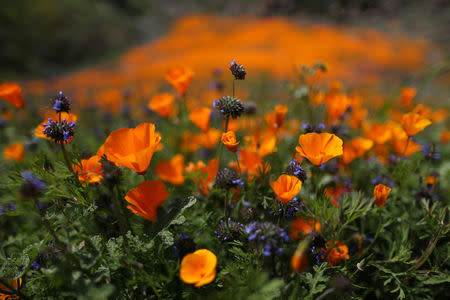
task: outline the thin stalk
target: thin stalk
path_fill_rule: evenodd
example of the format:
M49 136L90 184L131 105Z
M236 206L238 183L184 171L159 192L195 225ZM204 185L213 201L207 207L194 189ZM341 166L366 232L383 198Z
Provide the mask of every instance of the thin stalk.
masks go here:
M415 265L408 270L408 272L412 272L416 270L422 266L427 260L433 251L436 245L442 234L445 224L444 220L445 220L447 213L447 207L446 207L443 218L441 221L441 224L438 232L435 238L430 240L430 241L426 249L422 255L417 261Z
M409 135L403 152L401 156L403 158L405 158L405 155L411 138Z
M113 195L114 203L114 212L119 223L119 229L123 237L125 246L128 248L128 241L126 235L124 224L122 216L120 212L120 205L118 199L115 195Z
M235 153L235 157L237 164L240 176L241 174L242 176L242 173L238 157L236 151Z
M223 148L223 144L221 141L220 143L218 156L219 164L219 170L221 166L222 156ZM224 133L226 133L228 128L229 121L230 115L227 115L225 124Z
M226 221L227 219L227 209L229 194L229 189L227 189L226 195L224 201L224 215Z

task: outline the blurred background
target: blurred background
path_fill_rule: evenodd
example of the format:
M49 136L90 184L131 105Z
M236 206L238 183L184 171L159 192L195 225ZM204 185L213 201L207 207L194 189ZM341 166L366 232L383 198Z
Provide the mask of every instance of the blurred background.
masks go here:
M188 15L245 16L259 17L284 16L298 22L311 22L336 26L354 25L371 28L387 33L398 32L413 38L424 38L430 41L436 51L431 55L440 55L448 60L450 31L450 1L445 0L254 0L127 0L0 0L0 60L1 64L0 75L1 81L10 80L23 80L37 78L50 78L95 65L107 64L126 52L131 47L145 44L165 35L179 18ZM241 26L240 21L233 24L237 29Z

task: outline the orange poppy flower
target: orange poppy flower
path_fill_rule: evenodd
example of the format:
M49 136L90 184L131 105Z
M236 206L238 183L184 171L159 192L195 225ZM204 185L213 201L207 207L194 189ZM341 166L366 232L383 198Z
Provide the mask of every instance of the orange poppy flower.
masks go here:
M368 110L365 108L357 107L353 108L352 106L352 111L351 111L349 120L348 121L349 124L351 128L357 129L361 127L368 113Z
M390 128L387 124L383 124L375 123L370 126L369 126L364 129L365 135L366 138L370 139L376 144L385 144L392 137Z
M210 190L211 189L219 167L219 162L217 158L210 160L206 166L203 161L199 161L195 164L191 162L188 165L185 169L186 173L192 174L194 175L193 180L198 185L199 189L204 195L208 195Z
M296 273L300 273L306 270L306 269L308 265L308 259L307 250L310 242L309 240L305 240L301 242L300 242L295 251L294 254L291 259L291 267Z
M275 120L277 127L277 128L281 127L284 121L286 115L288 111L288 107L284 105L278 105L276 106L275 107Z
M348 95L337 93L332 93L328 95L327 95L325 99L325 103L327 110L328 118L332 121L337 121L347 110L350 105L350 99L346 96Z
M234 153L237 151L237 146L238 148L239 143L236 139L236 136L234 131L229 131L227 132L222 134L222 142L228 149L229 150Z
M375 205L379 207L384 205L391 190L392 189L388 187L381 184L378 184L374 189Z
M166 79L174 88L179 94L184 95L185 95L189 87L194 74L192 70L186 67L175 67L167 71L166 75Z
M329 241L327 244L328 249L323 249L324 252L329 254L326 258L330 266L333 266L338 264L344 259L349 259L349 251L347 246L343 243L339 241ZM329 248L333 246L332 250Z
M428 177L427 175L425 182L429 185L435 185L437 183L437 179L436 176L430 175Z
M248 180L252 180L255 176L257 176L264 171L268 171L269 167L265 170L263 170L263 160L261 156L256 153L252 151L246 150L241 150L238 152L239 156L239 161L242 173L243 172L247 172L248 176Z
M81 159L81 168L77 165L73 165L72 168L78 175L79 181L83 183L88 182L89 184L101 182L103 178L103 173L100 161L102 157L95 155L87 159Z
M442 131L440 136L440 140L442 144L446 144L450 142L450 132L449 130L445 130L443 131Z
M139 184L136 188L131 190L126 194L125 199L127 202L131 204L126 207L132 211L132 212L145 218L150 221L157 222L157 208L161 206L166 199L168 198L169 194L165 187L164 183L159 180L153 180L151 181L146 181Z
M321 91L318 92L313 94L310 94L309 99L311 103L315 106L318 106L324 102L325 98L325 94Z
M397 155L404 155L404 157L408 157L415 153L419 152L421 150L421 146L413 140L411 139L408 141L406 137L405 139L394 139L392 145L392 147L394 151ZM406 148L407 146L406 151L405 150L405 146Z
M300 136L299 141L300 147L296 146L296 151L306 158L312 163L317 166L322 164L335 157L339 156L343 154L343 142L340 138L333 134L327 133L308 133Z
M208 131L208 130L210 126L210 122L211 108L203 107L199 107L194 109L190 112L189 117L190 121L195 124L198 128L204 132Z
M294 176L290 175L282 174L276 181L270 182L270 185L277 196L277 197L281 202L286 203L292 200L301 190L302 184L301 180Z
M160 179L168 182L174 185L181 185L185 182L185 178L183 174L184 170L184 158L182 154L177 154L169 161L163 161L158 164L155 169L156 173Z
M150 123L142 123L135 128L124 128L113 131L106 140L104 144L104 152L109 160L119 166L123 166L133 170L138 173L142 173L146 171L151 161L153 154L158 148L161 138L160 134L155 131L155 125Z
M174 97L172 94L166 93L162 93L160 94L154 95L147 105L149 109L153 110L157 113L162 117L169 117L169 116L172 111L173 107Z
M205 132L198 135L193 139L195 139L194 143L196 142L201 145L207 149L211 149L215 147L219 141L219 140L221 136L221 131L217 129L213 128L211 128Z
M0 98L2 98L13 105L18 108L23 108L25 104L24 100L21 95L21 88L18 84L14 83L2 83L4 84L0 84Z
M427 119L416 113L408 113L402 116L402 124L403 128L407 134L408 136L412 136L422 131L423 129L431 124L431 120Z
M363 156L366 152L372 148L374 144L372 140L359 137L352 139L350 143L345 143L343 147L343 154L342 158L345 164L348 164L355 159Z
M315 222L315 226L313 225L314 223L314 218L311 217L310 216L306 222L304 218L300 217L294 221L291 225L290 230L290 237L295 239L299 239L302 237L299 235L299 231L300 232L305 236L312 233L313 231L317 233L320 233L321 229L321 225L319 221L317 219Z
M214 280L216 276L216 272L217 258L215 254L209 250L205 249L201 249L189 254L188 254L183 258L181 263L179 276L181 280L185 283L190 284L194 284L195 287L200 287L210 283Z
M14 160L18 162L23 162L25 154L24 150L24 146L22 142L18 142L11 144L6 147L3 152L3 155L4 159L9 160Z
M54 121L59 120L59 113L51 112L51 114L46 114L49 116L43 120L35 129L35 136L41 138L50 139L43 133L44 129L44 123L48 123L48 118L52 118ZM70 114L66 112L61 112L61 120L65 120L64 119L68 122L76 122L78 118L75 114ZM67 141L70 142L71 140Z
M406 87L402 89L401 93L401 97L402 105L406 108L407 108L411 107L413 99L416 95L417 94L417 90L414 88L410 87Z

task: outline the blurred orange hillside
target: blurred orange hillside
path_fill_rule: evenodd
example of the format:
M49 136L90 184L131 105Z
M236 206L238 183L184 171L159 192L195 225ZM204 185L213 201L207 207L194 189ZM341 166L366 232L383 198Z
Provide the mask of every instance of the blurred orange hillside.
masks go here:
M188 66L195 71L195 80L211 76L211 72L218 68L226 68L228 62L234 58L245 66L251 78L259 72L265 72L278 79L292 77L295 73L295 68L303 64L309 65L319 61L324 63L328 66L327 80L336 79L368 84L396 74L408 74L425 66L431 46L429 41L413 39L403 36L394 36L371 29L365 29L348 26L335 26L320 24L300 24L283 17L260 19L244 16L238 17L191 16L178 20L167 35L143 45L131 49L118 59L117 63L108 69L96 68L88 69L50 80L45 81L39 80L28 82L25 88L28 93L44 94L48 90L60 89L70 91L77 96L77 101L93 102L107 107L121 99L121 90L129 88L143 97L149 97L160 81L164 80L164 75L168 68L175 66Z

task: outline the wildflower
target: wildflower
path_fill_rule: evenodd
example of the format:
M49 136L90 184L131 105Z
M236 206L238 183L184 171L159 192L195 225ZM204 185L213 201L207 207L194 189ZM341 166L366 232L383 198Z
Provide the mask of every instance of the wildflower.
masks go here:
M234 59L233 60L230 64L229 62L230 67L231 68L229 68L232 74L235 78L237 80L244 80L246 75L246 71L244 67L241 65L236 63Z
M381 184L378 184L374 189L375 205L379 207L384 205L391 190L392 189L388 187Z
M2 83L4 84L0 84L0 98L2 98L13 105L18 108L22 108L26 105L25 104L24 100L21 95L21 89L19 85L15 83Z
M227 132L222 134L222 142L227 148L229 150L234 153L237 151L237 146L238 148L239 143L236 139L236 136L234 131L227 131Z
M179 257L184 257L186 254L191 253L195 251L196 245L193 239L187 235L183 233L181 233L177 235L177 236L174 243L174 254Z
M65 112L61 112L63 113L53 113L51 114L35 128L35 136L40 138L51 139L51 138L47 136L44 132L45 129L44 124L48 124L48 119L51 118L53 122L53 120L59 120L60 115L61 116L61 120L66 120L68 124L73 122L76 123L78 118L75 114L69 114ZM70 141L71 140L67 141L70 142Z
M172 94L166 93L161 93L152 97L152 99L147 103L148 108L154 111L162 117L166 117L165 118L169 117L169 116L172 111L173 107L174 97Z
M235 187L242 186L243 182L240 178L239 180L239 175L232 169L226 168L225 168L218 170L215 181L215 186L219 187L220 188L229 189Z
M297 161L298 160L294 159L290 161L288 166L285 170L286 174L294 176L301 180L303 184L307 179L307 175L306 172L302 167Z
M415 88L410 87L406 87L401 90L401 97L402 105L406 108L407 108L411 107L413 99L416 96L417 92Z
M408 157L415 153L420 151L421 150L421 146L412 139L409 140L409 142L407 138L405 139L394 139L392 144L392 148L399 157L401 155L405 157ZM405 150L406 147L406 152Z
M436 184L437 182L437 177L439 175L437 172L437 176L429 174L431 175L426 177L425 182L426 182L428 186L432 186Z
M392 135L391 131L388 124L383 124L375 123L365 128L365 134L366 138L371 139L374 143L379 145L384 144L389 140L391 139Z
M215 232L216 236L220 239L224 241L229 241L231 242L235 240L240 240L240 239L244 234L244 228L243 224L240 223L235 221L230 218L226 220L221 219L219 223Z
M189 117L190 121L195 124L198 128L204 132L208 131L210 124L211 109L206 107L198 107L190 112Z
M328 118L332 121L336 121L346 112L350 105L350 101L347 95L338 93L330 93L332 94L328 94L325 98L325 104L327 108Z
M308 257L306 251L309 245L310 241L311 240L307 239L302 241L298 244L298 245L291 259L291 267L296 273L300 273L306 270L306 269L308 265Z
M156 173L161 180L166 181L174 185L181 185L185 182L185 178L183 174L184 170L184 158L182 154L177 154L169 161L163 161L158 164L155 169Z
M238 118L242 113L244 109L244 108L240 100L236 98L229 96L224 96L218 100L214 100L213 107L217 108L220 113L224 116L227 117L231 116L234 119Z
M253 178L261 173L268 171L270 168L270 166L264 167L263 160L261 156L259 154L252 151L246 150L240 150L239 153L239 161L241 168L242 172L247 172L249 181L250 180L254 179Z
M175 67L167 71L166 75L166 79L174 88L179 94L184 95L186 94L189 87L194 74L192 70L186 67Z
M279 177L276 181L270 182L271 187L281 202L286 203L290 201L300 192L302 185L302 181L294 176L284 174Z
M76 125L76 122L66 121L68 120L64 119L60 122L54 122L52 118L48 118L48 122L43 124L44 129L43 132L46 137L52 140L57 143L68 143L72 140L74 133L74 129Z
M440 136L440 140L442 144L446 144L450 142L450 130L446 130L442 131Z
M36 197L40 195L43 189L45 189L46 185L41 179L33 175L32 174L32 173L28 171L23 171L21 175L24 181L20 187L20 194L25 198L32 198Z
M104 144L104 152L106 155L108 160L113 162L117 165L123 166L133 170L138 173L142 173L146 171L151 161L153 155L159 145L161 138L160 134L156 132L154 124L148 123L142 123L135 128L124 128L113 131L106 140Z
M321 123L318 125L312 125L308 123L304 123L302 126L302 127L305 131L305 133L310 133L314 132L316 133L320 133L325 129L325 125Z
M209 191L212 187L214 179L218 171L219 163L218 159L215 158L210 160L206 166L203 161L199 161L195 164L191 162L188 165L185 170L186 172L194 175L193 178L194 182L196 182L200 191L205 195L209 195Z
M327 250L323 249L325 253L329 253L328 254L326 258L330 266L333 266L338 264L344 259L349 259L349 252L348 248L345 244L341 242L336 240L337 241L329 241L327 244Z
M207 149L211 149L215 147L219 141L219 140L221 136L221 131L217 129L213 128L209 128L206 132L201 133L201 134L194 137L194 141L191 140L190 143L196 144L197 143Z
M9 145L4 149L3 154L3 158L7 160L14 160L18 162L23 162L25 154L23 142L17 142Z
M69 113L71 108L71 101L66 97L64 95L62 91L60 91L57 98L51 100L52 108L54 110L58 113L64 112Z
M307 221L304 218L300 217L294 221L291 225L290 232L290 237L296 239L300 239L301 237L299 234L300 232L305 236L312 234L320 233L321 229L321 224L318 220L314 220L314 218L310 217L309 217Z
M441 157L440 150L436 145L432 144L427 144L423 146L422 147L422 152L426 158L430 159L431 160L439 160Z
M82 159L80 163L81 167L77 165L73 165L72 168L74 172L78 174L79 181L83 183L89 182L89 184L102 182L103 176L103 172L101 162L100 164L101 157L95 155L87 159Z
M164 183L159 180L153 180L151 181L146 181L139 184L136 188L129 191L125 196L125 200L131 204L126 207L132 211L132 212L145 218L150 221L157 222L157 208L161 206L164 201L168 198L169 194L165 187Z
M360 137L358 137L351 140L350 143L345 143L343 147L343 156L342 158L345 164L349 164L350 163L355 159L363 156L366 152L372 148L374 143L372 140Z
M275 120L277 127L277 128L281 127L284 121L286 114L288 110L288 107L284 105L278 105L276 106L275 107Z
M280 255L282 254L283 250L281 246L284 242L288 242L289 238L285 230L274 224L270 222L253 222L248 224L245 228L245 233L248 235L248 239L257 249L261 251L264 256L271 256L275 254Z
M211 283L215 279L216 273L217 258L215 254L209 250L205 249L201 249L186 255L182 260L180 268L180 278L184 283L191 284L195 284L195 287L200 287L207 284Z
M431 124L431 120L427 119L416 113L408 113L402 116L402 126L406 133L409 137L414 135L422 131L423 129Z
M296 151L306 158L312 163L317 166L318 166L337 156L343 155L343 141L338 137L333 134L327 133L323 133L319 134L315 133L307 133L309 134L304 134L299 137L299 141L300 147L296 146Z

